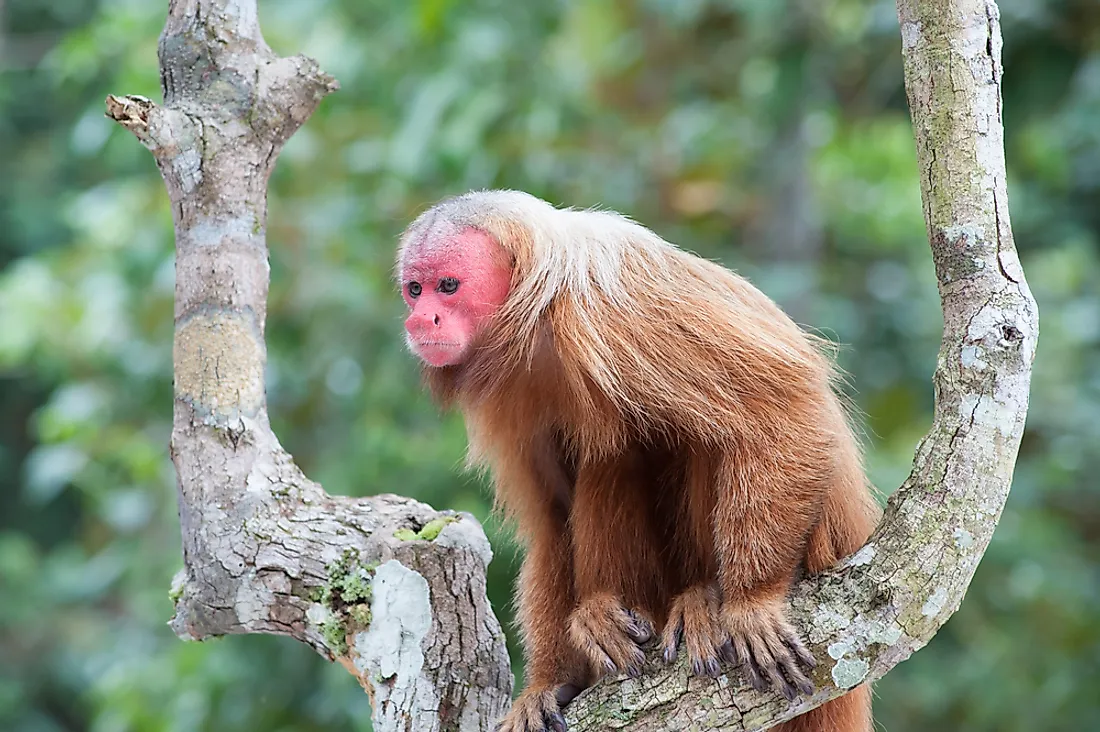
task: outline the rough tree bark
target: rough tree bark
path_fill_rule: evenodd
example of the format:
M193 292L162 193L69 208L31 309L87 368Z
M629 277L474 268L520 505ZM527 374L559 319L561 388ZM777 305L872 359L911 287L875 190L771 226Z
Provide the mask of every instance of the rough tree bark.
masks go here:
M164 106L136 97L108 97L108 113L153 151L172 200L177 246L174 427L171 448L178 475L185 566L174 586L176 613L171 625L184 639L253 631L291 635L344 664L372 695L376 730L485 730L507 704L511 683L501 630L484 596L484 572L492 551L473 517L439 514L423 504L394 496L354 499L330 497L299 471L269 428L264 397L264 323L268 277L265 231L267 179L281 146L336 84L305 57L277 58L261 39L254 0L172 0L160 47ZM801 582L791 594L792 611L818 660L816 695L793 703L749 689L736 672L713 681L690 678L683 661L667 669L652 663L641 679L611 679L580 695L567 712L572 730L762 730L880 676L925 644L957 608L993 532L1008 493L1025 416L1039 318L1016 254L1009 225L1000 105L1000 29L994 0L898 0L907 87L916 137L926 221L942 299L946 327L935 375L936 409L933 426L919 446L911 475L890 500L883 522L867 545L834 570Z

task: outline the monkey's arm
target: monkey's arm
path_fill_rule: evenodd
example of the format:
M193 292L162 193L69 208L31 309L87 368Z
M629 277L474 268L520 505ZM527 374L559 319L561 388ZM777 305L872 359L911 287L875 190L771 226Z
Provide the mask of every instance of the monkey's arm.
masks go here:
M796 418L783 419L773 415L772 421L721 454L716 469L717 498L713 523L719 585L722 593L721 622L733 645L733 654L743 665L751 683L760 690L772 685L793 700L796 687L805 693L812 693L812 685L802 671L816 664L786 619L786 596L790 582L804 554L809 534L819 519L831 470L829 438L815 433L813 424L800 424L812 411L792 404Z
M645 657L641 646L653 637L653 621L668 583L663 561L660 534L653 522L652 508L640 498L646 470L640 451L635 449L609 459L586 461L578 467L569 525L573 533L575 583L578 605L569 620L569 633L574 644L588 659L595 675L602 675L621 670L633 676L640 676Z
M566 636L567 618L574 607L572 546L564 522L555 530L549 522L532 533L518 581L517 596L518 614L522 630L527 659L526 668L529 689L533 687L556 687L569 682L584 683L584 665Z
M792 436L806 434L777 414L769 421L760 421L761 429L694 461L686 488L693 493L713 491L712 509L691 516L691 540L698 542L699 553L713 553L717 569L709 580L698 581L674 599L662 637L665 662L673 661L683 640L695 673L717 677L720 672L719 659L742 664L750 683L762 691L772 685L792 701L798 692L812 693L813 686L803 671L816 663L786 619L786 595L792 578L805 553L807 538L819 518L829 470L828 449L814 445L812 436L797 443Z
M502 732L543 732L548 729L557 732L565 732L565 722L560 712L560 705L568 701L585 686L584 663L568 638L567 619L574 606L571 546L564 522L555 529L556 521L548 517L546 521L528 529L529 545L518 580L517 595L518 612L526 658L527 685L497 728Z
M540 445L533 451L513 454L507 463L495 466L498 498L516 518L527 549L517 584L517 607L526 659L527 685L497 728L502 732L542 732L547 729L558 731L566 728L560 712L560 704L568 701L587 684L585 662L568 638L568 616L575 606L573 548L568 525L568 500L571 487L558 459L550 448Z

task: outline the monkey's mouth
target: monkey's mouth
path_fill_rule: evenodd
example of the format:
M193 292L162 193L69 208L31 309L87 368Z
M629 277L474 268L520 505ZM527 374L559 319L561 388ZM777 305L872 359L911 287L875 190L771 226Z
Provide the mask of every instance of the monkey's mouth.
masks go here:
M440 341L420 341L410 340L410 345L413 352L426 363L435 367L453 365L461 360L462 348L459 343Z

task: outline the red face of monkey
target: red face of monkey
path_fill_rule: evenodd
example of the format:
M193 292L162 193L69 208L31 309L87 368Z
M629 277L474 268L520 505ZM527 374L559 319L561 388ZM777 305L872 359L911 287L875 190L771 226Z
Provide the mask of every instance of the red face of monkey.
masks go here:
M511 270L501 249L491 236L475 229L468 229L451 238L425 242L407 252L401 268L403 298L412 311L405 322L408 346L417 356L433 367L458 365L466 361L484 319L495 313L505 300L510 288Z

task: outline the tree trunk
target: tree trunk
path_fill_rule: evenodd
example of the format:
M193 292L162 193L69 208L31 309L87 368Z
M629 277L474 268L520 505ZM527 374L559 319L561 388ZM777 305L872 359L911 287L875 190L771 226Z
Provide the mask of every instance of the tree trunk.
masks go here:
M512 685L502 633L485 597L485 570L492 552L474 517L438 513L422 503L390 495L356 500L329 496L300 472L269 428L264 395L264 323L268 278L265 232L267 179L281 146L336 84L305 57L277 58L261 39L254 0L173 0L160 46L164 106L136 97L108 97L108 115L132 131L155 155L172 200L177 246L174 427L171 448L178 475L185 568L176 579L174 628L181 637L198 639L228 633L264 632L291 635L346 666L373 697L375 730L487 730L508 704ZM941 291L945 329L935 377L936 407L934 425L919 445L911 475L890 500L883 522L865 547L830 571L802 581L791 594L792 614L818 660L815 695L794 702L754 691L734 672L715 681L692 678L683 660L669 668L652 662L641 679L610 679L583 693L566 711L571 730L762 730L876 679L927 642L958 606L990 538L1008 494L1027 407L1030 373L1038 332L1037 309L1025 282L1009 228L1000 104L1001 46L997 7L993 0L898 0L907 87L917 143L926 224Z

